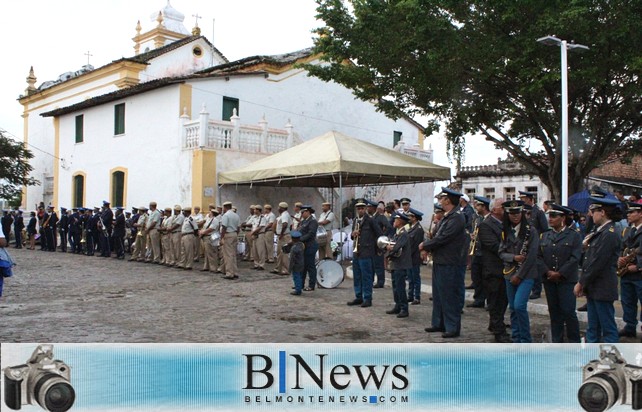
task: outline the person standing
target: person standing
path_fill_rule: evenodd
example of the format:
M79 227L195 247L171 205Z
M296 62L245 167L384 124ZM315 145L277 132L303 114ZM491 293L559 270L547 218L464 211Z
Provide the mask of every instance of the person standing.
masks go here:
M180 260L176 267L186 270L192 270L194 261L194 243L193 239L196 235L198 228L191 215L192 211L191 207L187 206L182 208L184 219L181 229L181 251Z
M425 241L419 246L421 250L432 253L433 261L433 306L431 326L425 329L426 332L443 332L442 338L454 338L460 336L461 330L461 312L463 307L465 287L466 253L467 234L465 228L466 220L459 208L460 199L463 194L442 186L442 190L438 196L440 204L445 213L433 238Z
M30 218L26 229L29 242L29 249L34 251L35 247L35 236L37 233L37 228L36 230L37 221L36 214L33 210L31 213L30 211Z
M409 208L406 215L409 219L410 229L407 233L409 247L411 251L410 257L411 261L411 267L408 271L408 286L407 301L413 305L417 305L421 303L421 282L420 271L423 260L420 252L419 247L424 241L424 231L421 222L423 213L413 208Z
M285 275L289 275L289 258L288 253L284 252L283 247L292 241L290 229L292 223L292 219L288 211L288 204L285 202L280 202L278 206L279 216L276 222L276 226L275 230L278 241L277 244L277 265L271 272L276 274Z
M253 252L253 239L251 235L253 224L254 226L255 214L255 205L250 205L249 214L245 222L241 224L241 228L244 232L245 243L245 247L244 252L242 258L243 261L254 261Z
M374 263L373 259L377 252L377 238L382 234L379 225L366 212L366 203L365 199L357 199L355 206L357 211L353 226L352 236L354 248L352 264L353 276L353 285L355 297L356 298L346 303L350 306L355 306L368 307L372 306L374 270ZM404 294L405 292L405 279L404 281Z
M506 331L504 320L506 310L508 306L508 301L506 289L506 283L503 276L503 262L499 254L499 249L502 239L502 222L504 214L503 199L495 199L490 210L490 214L479 224L478 241L482 256L482 269L483 287L487 296L489 316L489 325L488 329L495 337L495 343L508 343L512 342Z
M218 217L218 212L216 209L214 204L209 204L209 213L206 218L203 227L199 232L199 236L202 242L202 246L204 250L204 264L201 271L207 271L215 273L218 267L218 245L214 246L212 243L212 234L216 233L220 237L220 221ZM220 238L218 242L220 245Z
M303 283L305 283L306 274L308 277L308 286L303 288L306 291L315 291L317 280L317 275L315 261L315 256L318 250L318 244L316 240L316 235L318 227L318 221L312 216L315 212L311 205L303 205L301 208L301 221L297 229L301 232L301 240L305 246L304 255L304 269L302 277Z
M139 212L139 216L137 221L133 226L137 229L137 233L134 246L134 249L131 256L130 261L134 261L143 262L145 259L146 248L147 240L146 241L147 234L146 229L148 216L147 213L147 208L143 206L138 208ZM178 261L175 263L178 264ZM182 220L181 223L182 226ZM180 246L179 249L180 252Z
M48 206L48 216L45 225L45 234L47 246L47 250L51 252L56 252L57 234L56 228L57 230L58 217L56 213L53 205Z
M192 219L196 223L198 230L202 229L205 222L205 218L201 212L200 206L194 206L193 210ZM194 262L198 262L202 254L202 247L201 240L199 236L195 236L194 241Z
M586 333L586 339L588 343L617 343L619 339L615 316L614 301L618 299L618 290L617 263L621 248L621 238L615 229L613 221L619 220L618 211L619 201L613 199L589 197L591 203L589 207L596 230L585 241L587 246L581 275L579 281L574 288L575 297L587 296L587 304L588 327Z
M255 205L255 218L253 221L252 231L250 235L252 239L253 249L252 254L254 257L254 264L253 269L261 271L264 267L267 253L265 239L265 234L266 218L263 213L263 208L259 205Z
M234 279L238 278L238 272L236 259L238 238L238 233L240 226L240 218L232 209L232 202L227 201L223 205L224 214L221 220L221 245L223 249L223 254L225 269L225 279Z
M552 343L563 343L565 329L568 343L580 343L580 338L579 324L576 312L576 300L573 289L578 280L578 272L582 249L582 240L577 232L572 228L565 225L566 216L572 215L572 210L553 203L548 205L548 225L550 229L541 235L538 256L539 272L543 278L543 282L551 324Z
M9 243L11 228L14 220L12 215L11 215L9 210L4 210L3 215L1 219L1 223L2 231L6 240L7 244Z
M404 212L398 211L394 216L394 227L396 231L395 235L393 239L394 245L390 244L386 247L387 252L386 254L387 258L390 262L393 290L393 295L395 306L390 310L386 311L387 314L396 314L398 318L405 318L409 316L409 309L406 288L406 279L411 278L412 264L412 245L406 227L410 220ZM417 244L415 248L419 253L419 248Z
M145 263L150 263L161 264L161 242L159 230L161 223L161 213L157 208L157 203L153 201L149 203L149 215L146 222L146 232L149 237L149 243L148 247L152 252L150 257L145 259Z
M528 221L524 208L524 201L512 201L504 202L503 241L499 249L504 265L503 273L505 278L508 301L511 317L512 339L514 343L531 343L530 322L527 307L529 298L535 279L538 275L537 258L539 243L539 233Z
M185 217L182 213L182 207L179 205L175 205L173 209L174 214L172 218L171 225L169 229L171 242L171 247L170 258L166 265L171 267L178 265L181 257L181 232Z
M100 208L94 207L92 215L92 209L88 208L85 211L84 222L84 226L87 233L86 237L87 243L86 245L87 249L87 256L94 256L96 249L102 250L101 241L101 230L99 230L98 225L100 220L101 212Z
M623 238L623 244L624 252L618 260L618 271L621 275L620 284L621 301L623 310L623 318L625 325L623 329L619 331L619 336L636 337L637 333L638 317L638 301L642 306L642 259L640 255L640 250L642 243L642 204L631 202L627 202L627 219L630 226L625 230Z
M335 216L331 209L331 202L322 202L322 213L320 214L318 223L326 232L326 241L324 245L320 245L319 252L319 260L328 259L333 259L333 253L331 244L332 242L332 231L334 227Z
M368 201L369 206L371 206L373 210L372 218L378 226L379 225L382 235L388 236L393 228L390 224L389 219L385 214L385 204L382 202L376 203L372 201ZM384 252L378 249L377 252L373 258L374 271L375 277L373 288L383 288L385 284L385 265Z
M483 261L481 248L479 244L479 226L490 214L490 199L480 196L474 195L476 213L473 218L471 237L471 243L469 247L469 255L471 255L471 278L472 282L471 287L474 291L473 302L467 305L467 307L478 308L484 308L486 303L486 298L483 286Z
M174 259L172 251L171 242L171 229L173 222L172 207L165 207L163 213L163 218L161 222L159 230L161 238L161 251L162 257L161 264L165 266L171 265Z
M22 249L23 246L22 231L25 227L24 223L23 212L22 210L18 210L15 217L13 225L14 225L15 241L15 248Z
M275 259L274 248L274 233L276 222L276 217L272 210L272 206L269 204L265 204L264 207L265 212L264 216L265 220L265 231L263 239L265 244L266 260L267 263L274 263Z
M59 234L60 238L60 243L61 251L65 253L67 252L67 246L69 226L69 216L66 208L62 207L60 209L61 214L60 219L58 225Z
M100 221L102 226L101 241L101 257L111 257L111 243L110 241L112 232L114 215L110 207L110 202L106 201L103 201L103 210L100 216Z
M300 231L291 231L291 238L292 240L291 245L286 246L289 248L288 270L292 275L294 286L294 290L289 293L296 296L301 295L304 283L303 276L303 271L305 266L304 255L304 246L300 239L302 235Z
M303 205L301 202L296 202L294 206L294 212L292 225L291 230L298 230L298 228L301 222L302 218L302 214L301 209Z
M535 201L536 193L524 191L519 191L519 199L524 202L524 206L530 208L530 216L529 221L530 225L536 229L539 234L542 234L548 230L548 221L544 212L540 209ZM532 291L529 297L532 300L541 298L542 284L542 278L539 272L535 279Z
M117 207L115 217L112 234L114 247L115 249L116 255L115 257L119 259L124 259L125 255L125 251L124 240L126 233L126 224L125 217L123 212L124 208L122 207Z

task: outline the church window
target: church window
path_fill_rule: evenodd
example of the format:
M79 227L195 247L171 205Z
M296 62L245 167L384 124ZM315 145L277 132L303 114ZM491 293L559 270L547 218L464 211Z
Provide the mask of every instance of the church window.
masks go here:
M223 97L223 105L222 120L226 121L230 121L233 114L234 108L238 117L239 113L239 99L235 98L227 97Z
M397 145L401 140L402 136L402 132L398 131L394 131L393 134L393 148L397 146Z
M114 106L114 134L116 135L125 134L125 102Z
M197 46L193 48L193 55L198 58L202 57L202 49L198 46Z
M84 140L84 115L79 115L75 117L75 143L82 143Z
M73 192L72 207L83 207L84 198L85 178L84 174L77 174L73 176Z
M112 183L111 185L112 189L111 204L114 207L124 207L125 176L125 172L120 170L113 172L111 176Z

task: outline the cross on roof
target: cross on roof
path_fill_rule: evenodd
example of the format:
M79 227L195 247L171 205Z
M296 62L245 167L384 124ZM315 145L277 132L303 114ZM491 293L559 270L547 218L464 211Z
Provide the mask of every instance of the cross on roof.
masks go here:
M198 15L199 14L195 14L191 16L195 18L195 27L198 27L198 19L200 19L203 17Z
M91 55L92 56L94 55L89 52L91 51L87 51L87 52L83 54L87 56L87 65L91 64L90 63L89 58L90 60Z

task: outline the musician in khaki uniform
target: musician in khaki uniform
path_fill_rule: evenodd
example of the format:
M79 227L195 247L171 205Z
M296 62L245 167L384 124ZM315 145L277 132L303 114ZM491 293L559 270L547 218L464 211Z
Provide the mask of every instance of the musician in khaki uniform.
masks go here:
M278 206L279 216L276 222L276 226L275 231L278 239L277 246L277 266L270 272L277 274L288 275L289 267L289 255L283 251L283 246L289 244L292 239L290 233L290 228L292 223L292 219L288 211L288 204L285 202L280 202Z
M292 223L291 230L297 230L300 225L302 219L301 210L302 206L303 206L301 202L296 202L294 206L294 213Z
M214 205L210 204L209 207L210 212L205 220L203 227L199 232L199 236L201 240L204 251L204 264L201 271L206 271L215 272L218 267L218 246L212 246L212 233L219 233L220 227L220 221L218 217L219 214Z
M237 271L238 273L236 257L238 238L238 232L240 224L240 220L237 214L232 209L232 202L224 202L223 207L225 212L221 220L221 244L223 248L223 255L225 263L225 267L226 273L224 277L226 279L234 279L238 278Z
M170 227L171 239L171 254L168 266L175 266L179 263L181 256L181 231L182 227L185 217L182 213L182 207L179 205L174 205L174 215L172 219L172 223Z
M157 208L157 202L150 202L149 216L146 223L146 231L149 236L150 245L147 246L151 249L152 255L144 261L147 263L152 263L161 264L161 242L159 230L162 218L161 213Z
M264 270L264 267L266 258L265 231L266 219L262 212L262 208L260 205L256 205L255 210L255 219L253 222L252 231L250 235L253 239L253 248L254 264L253 269L260 270Z
M171 260L171 235L170 231L173 219L172 212L172 208L168 207L164 209L164 217L161 223L161 227L159 230L161 235L162 257L162 265L168 265Z
M176 267L187 270L192 270L194 259L194 237L196 237L195 232L199 229L191 216L192 208L188 206L182 208L183 216L185 217L181 229L181 258Z
M320 244L319 251L319 259L333 259L333 253L331 245L332 237L332 233L335 217L334 213L331 210L331 202L323 202L322 205L322 212L319 217L318 222L319 226L326 230L327 235L325 244Z
M205 218L201 213L201 208L198 206L193 206L192 220L196 223L199 230L202 228L205 222ZM195 236L194 241L194 262L199 262L199 258L203 255L203 251L200 237Z
M264 205L265 215L265 220L266 224L264 238L266 254L266 259L267 263L275 263L274 250L274 234L276 222L276 216L272 211L272 207L269 203Z
M245 222L241 224L241 228L245 233L245 250L243 256L243 261L253 261L253 240L251 235L253 223L255 219L255 205L250 205L250 213Z
M147 213L147 207L141 206L139 209L140 215L138 221L134 225L138 230L133 252L131 258L128 260L132 261L134 260L139 261L144 261L147 241L146 242L147 233L146 229L148 216Z

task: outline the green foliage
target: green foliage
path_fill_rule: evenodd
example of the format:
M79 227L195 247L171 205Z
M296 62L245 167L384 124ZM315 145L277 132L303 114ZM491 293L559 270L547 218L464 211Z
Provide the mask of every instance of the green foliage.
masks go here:
M33 169L29 162L33 155L23 144L15 141L10 138L0 129L0 199L7 199L11 205L15 206L22 196L22 186L27 186L40 184L37 180L28 175Z
M590 47L589 51L568 53L569 78L570 194L581 188L583 178L609 156L629 157L641 150L642 88L639 77L642 72L642 32L638 27L642 17L642 2L635 0L318 0L318 18L326 24L317 30L316 49L325 64L304 66L311 75L347 86L359 99L376 102L378 109L392 117L422 115L431 119L426 129L427 136L444 126L452 155L459 159L463 156L466 136L480 134L537 174L555 194L559 196L560 160L558 145L561 115L560 48L543 46L535 40L550 34L569 41L575 40Z

